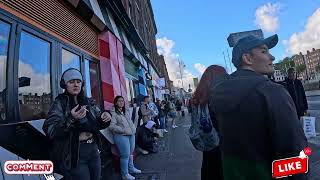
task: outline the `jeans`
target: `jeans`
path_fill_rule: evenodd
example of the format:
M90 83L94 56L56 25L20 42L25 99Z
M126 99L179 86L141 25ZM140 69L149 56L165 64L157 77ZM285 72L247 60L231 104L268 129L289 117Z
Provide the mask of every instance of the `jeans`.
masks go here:
M159 118L160 120L160 129L165 129L166 128L165 123L166 120L165 117L161 117Z
M77 168L71 169L71 175L72 179L85 180L100 180L101 176L101 163L100 154L96 143L87 144L85 143L80 143L79 146L79 160Z
M129 173L128 170L130 170L134 168L133 162L133 158L132 154L134 150L135 146L135 135L123 135L115 134L114 137L114 141L116 145L118 148L120 155L120 163L121 175L124 176Z

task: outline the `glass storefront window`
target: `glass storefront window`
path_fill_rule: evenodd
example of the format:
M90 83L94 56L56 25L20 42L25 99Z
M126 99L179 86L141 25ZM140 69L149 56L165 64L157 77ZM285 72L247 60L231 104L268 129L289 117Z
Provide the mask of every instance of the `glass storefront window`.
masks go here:
M129 103L132 103L133 99L134 97L135 99L135 94L134 90L135 86L134 88L134 83L132 79L127 77L125 78L126 82L126 88L127 96Z
M6 97L6 71L7 57L9 40L10 32L10 28L11 28L10 24L8 24L2 21L0 21L0 94L1 92L0 101L0 121L5 120L6 118L6 113L5 115L6 109L5 110Z
M90 61L86 59L85 62L85 84L86 96L89 98L93 98L96 102L97 105L101 106L102 104L101 98L100 95L101 88L99 80L98 65L98 64L92 61Z
M21 120L24 121L42 119L46 118L46 115L49 110L51 103L52 99L51 95L50 76L50 66L51 44L46 41L26 32L22 32L21 37L19 57L19 67L18 71L19 83L18 96L20 108L20 112ZM35 54L35 49L37 50Z
M129 78L125 78L126 84L126 90L127 96L129 103L133 100L132 99L130 88L130 82Z
M80 56L65 49L62 49L62 72L63 72L68 69L71 68L75 68L79 70L80 70Z

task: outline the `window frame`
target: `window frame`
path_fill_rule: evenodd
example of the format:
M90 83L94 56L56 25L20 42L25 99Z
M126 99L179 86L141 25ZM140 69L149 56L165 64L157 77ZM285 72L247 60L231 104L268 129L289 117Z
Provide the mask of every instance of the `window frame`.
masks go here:
M5 22L11 25L9 43L8 48L6 72L6 88L8 89L7 98L5 103L6 109L6 118L4 121L0 121L0 126L10 124L22 123L25 121L21 121L20 112L20 108L18 96L18 73L19 53L21 34L22 30L48 42L51 43L50 51L50 81L51 99L53 103L55 97L57 97L59 93L62 93L62 90L59 85L62 68L62 48L63 48L80 56L80 70L83 75L84 71L84 60L86 59L97 62L99 74L98 77L101 91L99 92L102 103L102 107L104 105L102 95L101 72L99 60L97 60L93 57L87 53L76 47L73 47L72 44L67 43L50 34L31 24L17 17L2 9L0 9L0 20Z
M11 101L14 97L13 89L14 81L13 73L14 61L14 55L15 51L14 50L15 44L17 23L13 19L9 17L4 15L0 12L0 20L6 23L10 24L10 29L8 47L6 65L5 73L6 75L5 83L7 91L6 97L6 101L4 103L5 107L5 113L6 117L5 120L1 121L0 124L5 124L10 123L10 120L14 119L16 114L7 112L14 112L15 110L15 103Z
M17 25L16 36L15 52L14 59L13 82L13 94L14 92L15 96L13 99L16 104L16 112L15 112L17 116L14 120L14 121L23 122L21 119L19 99L19 86L18 82L19 62L20 51L21 39L21 34L24 32L28 33L32 35L49 43L50 43L50 52L49 58L50 56L49 62L50 86L51 97L52 103L54 99L53 98L53 88L54 78L51 76L54 74L53 63L56 55L54 52L55 43L57 43L50 36L46 36L46 35L32 28L21 23Z
M104 110L104 104L102 94L102 89L103 91L102 86L101 75L100 62L100 61L94 58L93 57L86 54L83 54L83 58L82 56L83 62L83 72L82 70L83 74L85 80L86 79L85 70L85 61L88 60L90 65L90 62L92 62L96 63L97 67L97 72L98 76L97 78L99 79L97 79L99 83L99 90L98 94L100 101L101 99L101 104L97 104L100 108ZM86 81L85 83L87 83ZM91 88L91 85L90 86Z

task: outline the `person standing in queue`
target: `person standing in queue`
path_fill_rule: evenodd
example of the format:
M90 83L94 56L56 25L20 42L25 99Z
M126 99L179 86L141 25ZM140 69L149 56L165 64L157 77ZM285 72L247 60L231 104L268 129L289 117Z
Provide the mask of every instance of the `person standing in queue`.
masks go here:
M101 162L99 150L101 144L98 136L99 130L107 127L110 125L111 115L107 112L101 112L97 106L88 98L84 94L83 87L84 87L82 73L77 69L72 68L68 69L62 74L60 82L60 87L64 89L64 93L58 95L52 105L48 113L48 118L44 121L43 130L51 142L52 148L51 146L50 157L54 164L56 172L60 173L68 180L74 179L89 180L99 180L101 177Z
M124 99L121 95L114 98L114 106L111 112L112 114L112 118L111 123L109 128L113 133L114 137L114 141L119 151L120 155L120 167L121 171L122 179L127 180L133 180L136 178L130 174L138 174L142 171L136 168L135 167L133 161L133 152L135 148L135 138L136 128L134 124L130 118L130 114L128 108L126 108Z
M209 99L210 89L212 85L213 78L223 75L227 75L226 71L223 67L216 65L211 65L205 70L193 95L191 102L193 106L204 105L208 104L209 108L210 117L213 126L219 134L219 128L217 120L213 111L210 107ZM211 179L219 180L223 180L222 162L220 146L218 146L209 151L203 151L202 165L201 170L201 180L213 180Z

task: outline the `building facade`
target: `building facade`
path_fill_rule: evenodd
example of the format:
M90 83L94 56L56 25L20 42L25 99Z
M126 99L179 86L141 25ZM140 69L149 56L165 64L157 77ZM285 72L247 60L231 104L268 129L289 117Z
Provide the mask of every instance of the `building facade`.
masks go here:
M276 82L280 82L284 81L286 77L285 74L284 74L279 70L275 70L273 77Z
M86 95L94 100L103 109L111 109L114 97L121 94L129 103L135 98L147 95L147 75L152 66L156 78L162 78L157 71L156 61L157 57L155 42L156 29L150 1L131 1L132 4L137 4L141 12L136 14L128 10L128 1L108 0L104 1L94 0L47 0L25 1L0 0L0 70L1 74L0 79L0 111L1 115L0 128L0 162L7 160L28 159L48 159L48 143L42 129L42 125L51 104L56 96L62 92L59 83L62 72L69 68L78 68L84 76L85 90ZM101 130L102 143L105 151L101 154L103 161L103 179L109 176L112 164L110 145L105 131ZM16 179L39 179L39 176L22 176L16 176ZM136 23L136 17L141 17ZM0 175L6 179L7 175Z
M306 65L307 68L308 67L307 64L306 56L304 55L300 52L300 53L293 56L292 57L293 62L294 60L295 67L301 66L302 65ZM307 69L303 72L299 74L296 74L299 76L296 78L303 79L308 79L309 70L310 69L306 68Z
M308 72L310 78L313 79L315 78L320 69L317 70L317 67L320 68L318 67L320 63L320 49L315 50L313 47L312 51L307 51L307 54L305 55L306 59L306 68Z

